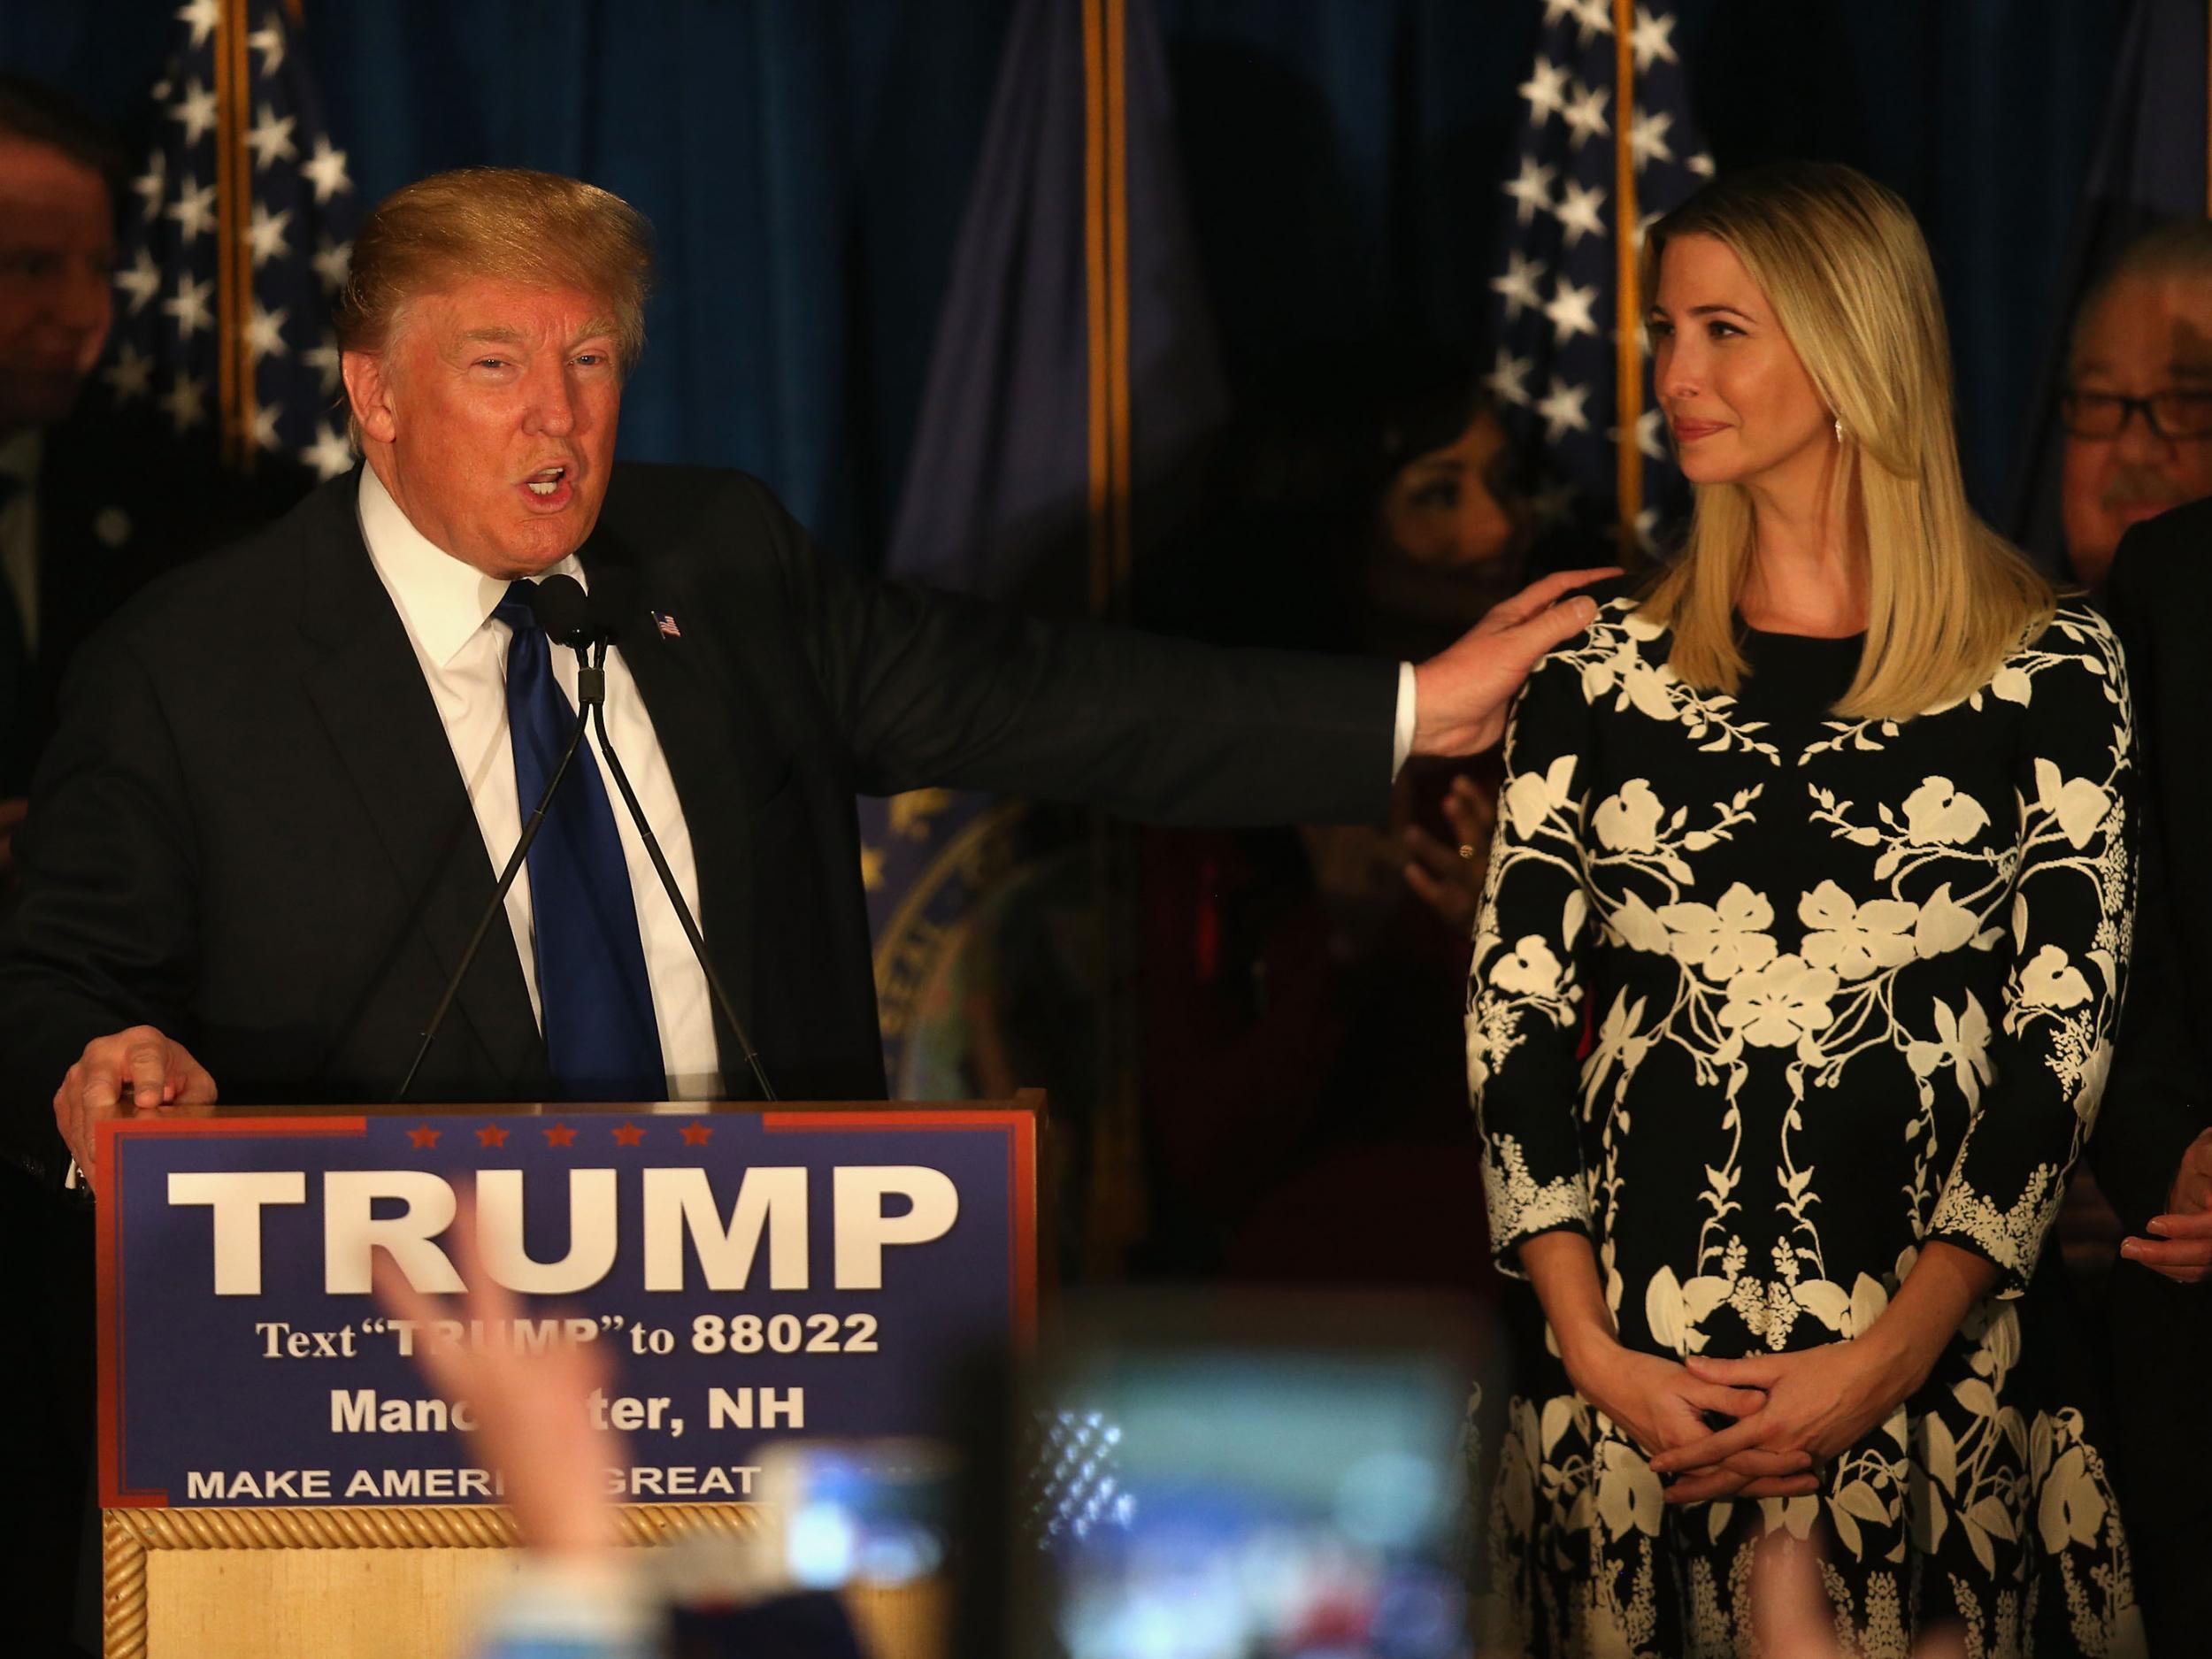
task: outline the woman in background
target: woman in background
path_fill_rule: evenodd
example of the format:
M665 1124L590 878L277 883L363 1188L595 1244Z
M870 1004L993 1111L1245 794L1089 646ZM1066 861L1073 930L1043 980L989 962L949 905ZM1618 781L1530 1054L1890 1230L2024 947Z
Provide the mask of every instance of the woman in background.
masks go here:
M1146 1270L1277 1279L1438 1282L1479 1289L1490 1274L1465 1247L1460 1217L1479 1193L1454 1014L1460 1003L1497 773L1487 757L1472 763L1405 768L1386 824L1231 833L1147 832L1142 843L1146 1099L1154 1248ZM1227 467L1213 522L1145 586L1157 620L1225 642L1353 650L1417 660L1470 626L1525 579L1528 514L1513 454L1469 357L1436 345L1307 352L1267 396Z
M2030 1279L2102 1089L2131 930L2131 718L2122 657L2101 620L2055 594L1966 507L1952 434L1947 339L1925 242L1896 196L1845 167L1805 163L1751 172L1711 184L1652 229L1645 248L1655 387L1697 503L1679 559L1538 667L1515 714L1464 1023L1494 1252L1541 1303L1502 1450L1491 1540L1499 1626L1536 1654L1751 1654L1743 1585L1760 1536L1817 1540L1838 1632L1855 1652L1899 1654L1924 1626L1962 1622L1973 1654L2126 1653L2140 1644L2123 1528ZM1596 1036L1578 1066L1586 1007Z

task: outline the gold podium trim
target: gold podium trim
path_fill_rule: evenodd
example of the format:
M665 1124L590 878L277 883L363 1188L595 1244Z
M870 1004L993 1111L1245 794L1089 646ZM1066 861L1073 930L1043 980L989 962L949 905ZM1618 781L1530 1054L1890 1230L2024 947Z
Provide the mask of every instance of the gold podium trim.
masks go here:
M351 1506L313 1508L130 1508L103 1510L104 1651L108 1659L143 1659L148 1647L147 1556L155 1550L256 1550L349 1548L503 1548L516 1546L519 1535L511 1510L499 1505L459 1506ZM647 1505L615 1505L620 1545L648 1548L686 1534L710 1532L744 1536L760 1525L756 1506L748 1504Z

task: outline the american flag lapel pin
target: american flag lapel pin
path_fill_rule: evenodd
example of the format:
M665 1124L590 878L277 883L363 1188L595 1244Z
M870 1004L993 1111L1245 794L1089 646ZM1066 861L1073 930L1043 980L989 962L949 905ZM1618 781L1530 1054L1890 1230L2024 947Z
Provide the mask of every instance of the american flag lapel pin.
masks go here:
M681 630L672 613L655 610L652 613L657 634L663 638L673 640L681 638Z

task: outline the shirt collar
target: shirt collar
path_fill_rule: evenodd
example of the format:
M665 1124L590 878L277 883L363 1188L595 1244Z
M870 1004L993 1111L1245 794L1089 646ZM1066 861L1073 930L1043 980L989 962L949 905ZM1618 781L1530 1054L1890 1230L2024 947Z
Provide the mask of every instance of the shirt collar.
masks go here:
M407 517L371 466L361 467L357 511L360 527L373 562L417 647L442 668L483 627L510 585L445 552L421 533ZM579 558L571 553L540 575L568 574L588 588Z

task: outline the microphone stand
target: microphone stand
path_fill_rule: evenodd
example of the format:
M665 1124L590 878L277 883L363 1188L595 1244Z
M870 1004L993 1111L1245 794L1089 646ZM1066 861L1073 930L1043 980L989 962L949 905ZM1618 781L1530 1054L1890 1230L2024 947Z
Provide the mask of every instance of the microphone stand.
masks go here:
M505 898L516 879L552 801L583 740L593 710L604 705L605 680L603 669L587 663L584 650L579 647L578 712L559 760L496 883L495 892L475 925L462 956L421 1036L414 1056L392 1097L394 1104L404 1102L494 919L503 910Z
M752 1042L708 956L702 935L611 741L605 723L603 667L608 643L603 639L597 646L596 663L591 672L600 678L601 695L588 706L588 715L595 719L600 755L605 762L704 975L717 1008L729 1026L764 1101L779 1099Z

